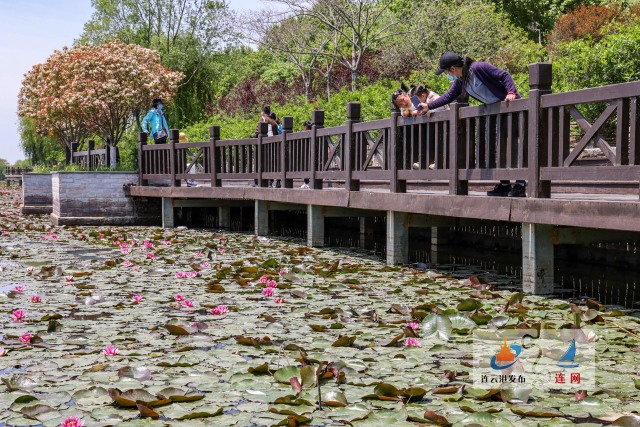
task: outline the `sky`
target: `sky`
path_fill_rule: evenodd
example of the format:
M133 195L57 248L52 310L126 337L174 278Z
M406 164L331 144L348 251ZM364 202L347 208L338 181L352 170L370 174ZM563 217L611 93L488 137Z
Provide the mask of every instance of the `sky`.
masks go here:
M2 134L0 141L0 158L7 160L12 164L25 157L19 146L18 120L16 112L17 108L17 99L23 77L34 65L44 62L54 51L73 44L82 32L84 24L90 19L93 11L90 0L0 0L0 56L3 60L0 69L0 127ZM231 9L237 11L259 10L265 6L263 0L228 0Z

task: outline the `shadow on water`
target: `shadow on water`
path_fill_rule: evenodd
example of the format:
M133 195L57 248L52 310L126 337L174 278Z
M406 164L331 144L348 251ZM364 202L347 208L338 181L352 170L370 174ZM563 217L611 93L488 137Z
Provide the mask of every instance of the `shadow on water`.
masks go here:
M426 263L429 268L462 280L476 274L501 289L522 290L522 246L519 226L507 223L487 222L485 226L440 228L442 234L436 260L432 260L431 242L432 237L430 228L411 228L409 234L409 263ZM616 305L628 308L640 308L640 242L581 245L559 245L555 247L555 287L557 296L565 299L584 298L594 298L606 305ZM386 252L386 216L325 218L325 248L356 250L375 259L384 260ZM270 211L269 226L270 235L306 240L307 225L306 211ZM195 209L183 209L180 218L180 225L213 228L217 223L217 210L199 211ZM253 208L232 208L232 231L253 231Z

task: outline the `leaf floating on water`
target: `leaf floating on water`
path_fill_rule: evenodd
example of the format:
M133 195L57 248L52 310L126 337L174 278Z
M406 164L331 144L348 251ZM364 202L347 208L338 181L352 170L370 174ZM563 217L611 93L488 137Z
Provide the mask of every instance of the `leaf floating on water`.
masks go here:
M22 413L27 418L33 420L39 420L41 415L53 412L58 412L50 406L42 404L37 404L32 406L24 407L18 412Z
M268 363L264 363L264 364L254 367L250 367L248 368L248 372L255 375L268 375L272 373L269 369Z
M451 424L447 419L447 418L435 412L436 411L426 410L423 417L430 421L439 426L445 426L443 427L451 426Z
M184 415L176 419L179 420L189 420L203 418L208 418L218 416L223 414L223 408L220 408L214 412L208 412L202 411Z
M136 406L140 413L140 418L145 418L158 419L160 416L157 412L152 409L143 402L141 401L137 401Z
M151 373L149 369L145 367L135 367L128 366L118 369L118 377L124 377L133 378L140 381L146 381L151 379Z
M332 343L332 347L352 347L356 339L355 335L351 337L347 336L340 336L337 340Z
M554 408L548 407L542 407L530 405L518 405L510 408L512 412L518 415L536 417L542 417L546 418L555 417L563 417L566 415L558 410Z
M267 336L260 338L247 337L240 335L239 335L235 337L235 338L238 343L242 345L253 346L257 346L265 344L271 344L271 339Z
M37 386L37 382L33 379L25 375L21 374L16 374L7 378L3 377L1 380L7 387L11 391L29 391L33 389Z
M189 335L195 333L197 330L193 325L185 321L175 318L171 318L164 326L169 332L172 335L176 335L180 336Z
M616 419L611 425L613 426L622 427L640 427L640 416L636 415L626 415Z
M346 397L342 391L331 390L324 393L322 399L323 403L330 407L344 407L348 406L348 402Z

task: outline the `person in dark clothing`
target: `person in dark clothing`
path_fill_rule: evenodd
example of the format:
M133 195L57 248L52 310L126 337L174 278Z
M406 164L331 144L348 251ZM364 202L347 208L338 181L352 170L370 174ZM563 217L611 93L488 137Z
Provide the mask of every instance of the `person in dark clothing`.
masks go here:
M510 101L521 98L511 74L486 62L477 62L467 57L463 57L453 52L445 52L440 57L437 75L444 73L451 82L449 91L433 101L419 104L424 108L430 111L448 104L460 97L470 96L485 104L490 104L503 101ZM494 187L487 195L494 196L525 197L525 181L521 180L517 181L513 187L507 179Z
M303 131L310 131L312 128L312 123L309 121L305 121L303 124ZM309 182L310 182L309 178L304 178L304 181L300 188L305 189L309 189Z

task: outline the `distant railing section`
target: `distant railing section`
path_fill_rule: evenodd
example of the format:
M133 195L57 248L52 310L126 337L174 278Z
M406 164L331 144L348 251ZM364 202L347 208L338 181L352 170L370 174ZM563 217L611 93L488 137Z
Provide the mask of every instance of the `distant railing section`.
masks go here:
M95 143L93 140L89 140L87 146L87 150L83 151L77 151L78 143L71 143L71 163L79 166L87 170L95 170L100 168L109 166L108 161L108 151L106 148L100 149L95 149Z
M32 168L23 168L7 167L5 170L5 175L8 176L20 176L24 173L28 173L32 172Z
M324 129L324 111L317 110L312 113L312 130L293 132L293 118L284 116L282 135L267 136L268 124L261 124L257 138L221 141L219 126L210 127L210 140L205 142L178 143L178 130L171 130L169 144L147 146L147 134L139 133L139 163L140 185L148 185L149 179L168 178L171 186L179 186L181 178L211 180L211 187L221 186L223 180L256 180L259 187L266 187L269 180L280 179L284 188L293 188L293 180L309 179L311 188L322 189L324 180L342 181L346 190L358 191L361 181L385 181L392 192L405 192L408 181L448 181L450 194L468 195L468 181L527 180L529 197L550 197L551 181L613 181L640 182L640 114L639 110L640 81L555 94L551 94L551 63L530 64L530 98L473 107L454 102L449 110L433 112L430 116L403 117L393 110L389 119L361 122L360 103L348 103L346 124ZM587 167L579 160L587 148L599 148L605 164ZM585 116L595 108L602 110L598 118L591 123Z

